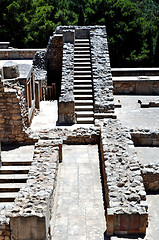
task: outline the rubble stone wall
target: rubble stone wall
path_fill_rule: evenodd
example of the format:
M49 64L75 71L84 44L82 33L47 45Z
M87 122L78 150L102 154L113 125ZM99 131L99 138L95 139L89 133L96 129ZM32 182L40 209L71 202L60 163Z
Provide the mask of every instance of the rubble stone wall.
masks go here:
M11 232L12 240L22 240L35 239L39 240L44 239L49 239L50 229L51 210L54 204L55 198L54 196L57 182L56 181L58 171L59 161L59 157L62 153L59 153L59 142L51 140L40 140L36 144L32 164L28 175L28 179L25 187L20 190L16 199L15 198L15 203L10 214L10 220Z
M90 30L90 43L91 51L92 73L93 86L94 98L94 112L97 113L112 113L114 110L113 86L111 71L110 64L107 39L106 31L105 27L101 26L99 28Z
M33 69L34 77L35 81L41 81L43 86L46 86L47 84L47 63L46 54L46 50L42 50L44 51L37 51L35 55L34 54L33 65Z
M144 187L139 164L132 140L128 130L122 126L117 120L111 120L107 122L103 122L103 126L101 130L100 149L101 149L102 167L103 177L105 193L105 199L107 207L107 233L111 235L114 234L133 234L137 233L141 234L145 234L146 230L148 214L147 212L146 193Z
M74 96L73 92L74 88L74 44L68 43L64 43L63 46L63 52L62 71L61 90L61 92L59 100L59 105L58 112L59 110L58 118L58 122L62 124L62 123L71 124L76 123L75 106Z
M158 191L159 189L159 162L157 163L153 163L147 164L143 166L142 166L141 170L143 179L143 181L146 191Z
M159 94L159 81L153 80L142 80L138 79L140 80L132 80L128 81L124 80L113 80L114 90L114 94L150 94L154 95Z
M52 139L61 139L62 143L67 144L98 144L99 142L100 132L100 128L95 126L93 126L89 128L80 127L76 129L72 130L65 128L64 129L58 128L50 130L43 130L38 133L38 135L33 136L37 139L38 138L45 140Z
M10 225L5 223L1 225L0 226L0 240L11 240L11 236Z

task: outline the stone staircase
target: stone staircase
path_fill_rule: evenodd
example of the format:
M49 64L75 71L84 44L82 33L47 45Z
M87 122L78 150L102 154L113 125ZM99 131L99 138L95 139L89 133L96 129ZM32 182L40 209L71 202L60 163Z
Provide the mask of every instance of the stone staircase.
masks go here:
M93 124L94 122L93 101L92 80L91 67L91 63L90 48L89 39L75 39L74 52L74 87L75 107L75 111L77 115L77 123L82 124Z
M31 151L26 154L26 150L25 146L23 146L18 149L16 149L8 151L2 151L2 165L0 168L0 203L3 204L1 203L13 202L17 195L20 188L24 187L27 180L28 174L32 160L32 155ZM17 151L21 148L23 149L19 151Z

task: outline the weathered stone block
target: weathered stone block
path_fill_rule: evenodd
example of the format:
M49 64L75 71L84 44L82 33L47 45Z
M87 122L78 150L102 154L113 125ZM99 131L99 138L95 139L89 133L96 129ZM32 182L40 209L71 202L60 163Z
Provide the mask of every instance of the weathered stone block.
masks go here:
M9 79L16 78L20 76L18 65L18 64L11 61L9 61L5 63L3 67L3 71L4 77L5 79Z
M43 217L31 216L29 217L15 217L10 219L11 231L11 233L12 239L17 240L29 240L33 239L40 240L46 240L48 239L46 231L46 219Z
M63 33L63 42L66 43L70 43L74 44L75 35L75 31L73 30L64 30Z

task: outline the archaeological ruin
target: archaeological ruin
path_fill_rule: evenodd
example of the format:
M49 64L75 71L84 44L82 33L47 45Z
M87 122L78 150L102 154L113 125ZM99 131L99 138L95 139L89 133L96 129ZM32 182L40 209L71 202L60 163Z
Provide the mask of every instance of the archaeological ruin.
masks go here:
M0 201L0 240L108 240L137 239L158 240L159 232L158 216L159 210L159 162L158 158L159 146L159 68L111 68L109 54L106 30L105 26L59 26L50 38L46 49L16 49L9 47L9 43L0 42Z

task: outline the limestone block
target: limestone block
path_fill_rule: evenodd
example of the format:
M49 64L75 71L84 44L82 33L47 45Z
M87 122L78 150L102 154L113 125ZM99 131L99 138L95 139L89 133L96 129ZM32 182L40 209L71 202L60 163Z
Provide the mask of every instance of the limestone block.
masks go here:
M114 213L112 209L108 208L107 211L107 234L109 235L113 235L114 231Z
M43 217L31 216L29 217L15 217L10 219L11 231L11 233L12 239L19 240L29 240L34 239L38 240L47 239L46 232L46 225L45 218Z
M4 79L11 79L19 77L20 75L19 71L18 64L11 61L9 61L5 63L3 67Z

